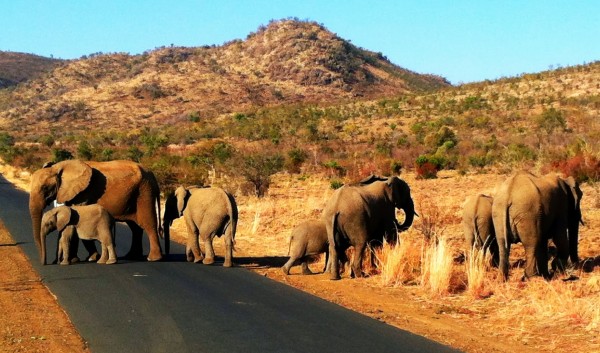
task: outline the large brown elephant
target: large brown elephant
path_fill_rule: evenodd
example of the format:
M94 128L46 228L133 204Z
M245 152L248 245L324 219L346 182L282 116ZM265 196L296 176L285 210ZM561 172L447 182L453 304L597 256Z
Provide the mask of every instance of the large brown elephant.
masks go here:
M143 258L142 243L143 230L147 233L150 243L150 251L147 257L148 261L156 261L162 259L162 253L158 237L161 232L159 228L160 203L159 186L153 173L145 169L139 164L129 161L98 162L74 160L68 160L53 164L48 164L35 172L32 176L29 206L35 242L39 249L42 261L45 257L40 245L40 236L41 220L43 211L53 200L68 205L100 204L118 221L127 223L132 232L132 240L130 252L127 256L131 258ZM89 242L83 242L91 256L95 256L95 246Z
M546 278L550 278L548 267L548 240L552 239L557 249L557 257L552 266L562 270L566 265L569 258L573 264L579 262L578 251L578 241L579 225L582 221L580 204L583 194L577 182L571 177L565 179L553 174L538 177L526 172L519 172L515 175L510 177L497 189L492 207L492 214L499 250L499 267L504 279L508 279L510 245L521 241L524 246L526 257L525 277L540 275Z
M359 277L363 276L361 267L364 249L372 242L382 243L384 239L394 242L397 232L406 230L411 226L415 215L414 205L408 184L400 178L394 176L389 178L372 176L353 186L344 186L336 191L326 205L323 211L322 218L326 225L329 244L329 259L331 266L330 277L335 280L340 278L339 261L346 262L345 251L350 246L354 246L354 257L351 266L352 270L351 275ZM398 225L395 216L395 208L403 210L405 214L404 224Z

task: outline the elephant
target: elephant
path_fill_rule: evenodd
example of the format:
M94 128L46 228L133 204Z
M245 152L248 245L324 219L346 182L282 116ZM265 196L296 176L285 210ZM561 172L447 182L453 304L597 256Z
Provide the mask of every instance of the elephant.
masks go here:
M499 260L498 256L498 248L492 216L492 209L493 197L482 194L467 196L463 205L463 214L462 223L464 232L466 248L466 253L469 254L474 248L479 249L483 249L484 253L489 250L492 256L492 265L497 268Z
M103 207L97 204L77 206L60 206L52 209L44 213L41 223L41 243L42 251L45 255L46 236L56 229L59 233L58 261L62 258L61 265L66 265L70 264L70 245L74 235L81 239L92 240L98 240L101 242L102 250L101 256L97 263L102 264L113 264L117 262L117 258L114 243L115 220ZM41 263L46 264L46 259L43 258Z
M143 230L147 233L150 245L150 251L147 257L148 262L162 260L162 253L158 237L163 234L160 226L160 197L158 183L153 173L143 168L140 164L129 161L118 161L100 162L73 160L67 160L56 163L48 163L32 175L29 202L29 208L33 229L34 240L40 251L42 263L46 257L45 250L40 247L40 235L42 214L45 207L55 200L59 203L69 206L77 205L98 204L102 206L119 222L126 222L132 232L132 243L127 258L143 258L142 241ZM83 241L91 259L98 256L93 242ZM169 244L169 239L165 237L165 243Z
M395 176L389 177L381 177L372 175L355 185L347 185L336 190L324 208L322 218L326 225L329 245L329 260L331 264L330 279L335 280L340 279L339 268L339 261L346 261L345 251L349 246L354 246L354 256L351 266L351 276L363 277L361 268L363 253L368 244L374 242L383 243L384 238L389 241L395 242L397 231L407 230L412 224L415 214L414 205L408 184L403 180ZM406 215L403 224L398 225L395 216L395 208L402 209Z
M526 256L525 279L539 274L546 279L550 279L548 268L548 240L552 239L557 251L557 256L553 262L553 267L562 271L570 258L573 265L579 262L578 251L579 223L583 224L580 204L583 194L577 181L572 177L562 178L552 173L539 177L524 171L520 171L503 182L497 190L492 207L492 214L499 252L499 267L504 280L508 280L510 247L512 243L522 242Z
M187 227L188 235L186 246L186 256L188 261L198 262L202 261L205 264L213 264L215 255L212 243L214 237L223 235L226 248L225 259L223 266L228 267L233 266L233 254L238 217L238 211L236 202L233 196L221 188L213 187L187 187L179 186L172 195L168 197L165 203L165 214L163 218L163 226L167 235L174 219L183 216ZM203 241L206 255L202 254L199 244L199 240Z
M293 229L290 237L289 248L289 254L290 258L282 268L284 274L289 275L290 268L299 260L301 261L302 270L302 274L307 275L314 273L308 268L308 258L322 253L326 254L324 273L326 271L329 254L329 246L327 236L327 230L325 224L320 218L316 220L308 220L303 222Z

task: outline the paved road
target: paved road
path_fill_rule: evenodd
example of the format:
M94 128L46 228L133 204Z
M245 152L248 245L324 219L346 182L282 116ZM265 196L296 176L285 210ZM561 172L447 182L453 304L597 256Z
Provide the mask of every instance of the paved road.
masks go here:
M0 175L0 217L66 312L93 352L285 352L444 352L453 350L422 337L400 330L263 277L243 268L226 269L220 266L205 266L183 262L183 247L173 243L170 259L159 263L120 261L118 265L106 266L89 263L66 266L53 265L41 266L36 248L32 240L31 224L28 213L28 194L17 190ZM129 234L123 226L117 230L117 254L124 254L130 245ZM48 254L55 253L55 234L48 237Z

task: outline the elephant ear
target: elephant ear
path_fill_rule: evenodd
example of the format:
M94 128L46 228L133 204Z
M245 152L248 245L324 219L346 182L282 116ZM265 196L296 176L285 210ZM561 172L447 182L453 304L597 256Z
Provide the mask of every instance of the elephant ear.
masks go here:
M58 182L57 185L58 190L57 193L57 201L60 203L66 203L72 200L80 193L88 187L90 183L92 175L92 168L83 162L76 160L69 161L60 162L60 168L57 177ZM58 163L55 167L59 167Z
M72 215L72 211L70 207L65 206L61 206L57 208L56 217L56 224L57 230L58 232L62 232L66 227L69 223Z
M566 185L567 184L570 190L575 202L575 207L577 208L583 194L579 186L579 183L571 176L567 177L569 178L563 179Z

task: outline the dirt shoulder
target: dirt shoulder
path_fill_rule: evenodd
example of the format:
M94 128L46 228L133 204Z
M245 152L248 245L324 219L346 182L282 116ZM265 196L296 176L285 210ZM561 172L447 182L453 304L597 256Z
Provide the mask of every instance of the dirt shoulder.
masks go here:
M0 306L2 310L0 317L0 352L89 352L86 344L52 294L42 282L24 254L10 236L4 225L0 221L0 274Z

